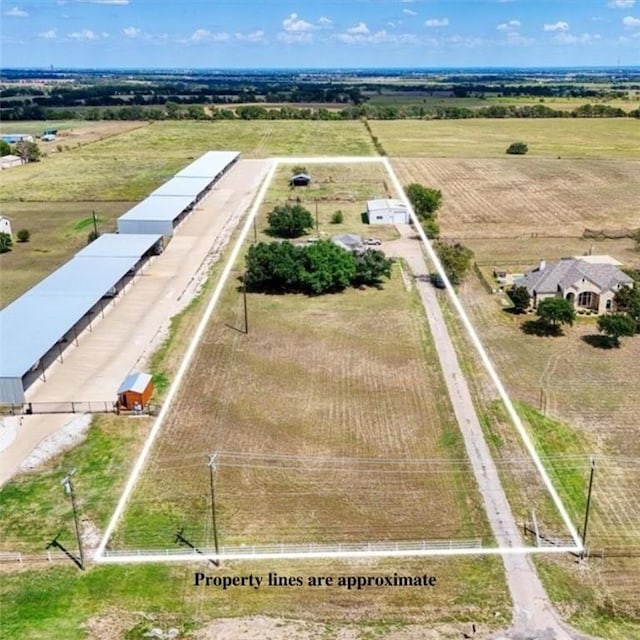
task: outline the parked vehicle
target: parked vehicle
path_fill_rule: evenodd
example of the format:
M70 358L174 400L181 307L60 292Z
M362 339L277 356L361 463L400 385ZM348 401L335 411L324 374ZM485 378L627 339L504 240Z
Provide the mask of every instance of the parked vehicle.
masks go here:
M381 245L381 240L378 239L374 237L369 237L364 240L363 243L370 246L375 245Z

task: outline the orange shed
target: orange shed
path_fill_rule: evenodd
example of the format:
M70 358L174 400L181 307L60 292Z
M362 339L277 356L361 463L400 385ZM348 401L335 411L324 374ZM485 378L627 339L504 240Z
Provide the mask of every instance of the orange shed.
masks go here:
M127 376L121 385L118 390L118 406L125 410L142 410L148 403L153 392L153 386L152 377L149 373L133 372Z

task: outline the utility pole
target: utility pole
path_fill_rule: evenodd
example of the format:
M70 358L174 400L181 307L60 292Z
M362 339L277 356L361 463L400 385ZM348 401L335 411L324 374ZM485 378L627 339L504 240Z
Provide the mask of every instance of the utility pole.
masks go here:
M210 484L211 510L215 552L217 557L219 556L219 548L216 518L215 500L214 481L214 476L217 468L216 465L216 460L219 453L215 452L209 456L208 465L209 468Z
M257 244L257 224L256 220L257 216L257 212L253 219L253 224L254 240L254 244Z
M245 334L248 334L249 330L248 321L247 293L246 290L246 276L247 278L246 271L245 272L242 279L243 302L244 316L244 320Z
M318 215L318 202L317 198L318 197L314 198L315 202L315 225L316 231L317 233L319 228Z
M72 507L77 541L79 552L79 565L82 570L84 570L84 554L79 522L77 505L74 487L72 481L72 477L75 473L77 469L73 469L69 473L61 482L65 490L70 496Z
M590 476L585 514L584 524L582 534L582 546L583 548L580 556L583 560L585 553L586 537L587 533L588 521L590 509L591 498L595 467L595 460L592 455L591 460Z
M97 220L95 210L92 210L92 214L94 230L94 233L96 240L98 237Z

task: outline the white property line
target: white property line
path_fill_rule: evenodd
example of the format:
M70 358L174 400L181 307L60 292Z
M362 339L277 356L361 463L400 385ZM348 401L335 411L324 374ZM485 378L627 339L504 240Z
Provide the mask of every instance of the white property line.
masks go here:
M486 555L581 552L583 548L579 537L515 409L500 380L490 359L477 335L418 220L388 159L377 157L338 157L272 157L272 164L257 194L241 232L185 354L160 411L130 475L105 532L94 555L94 562L111 564L126 563L185 561L192 562L199 558L216 559L216 556L195 554L158 555L154 554L130 555L123 551L120 556L114 551L105 556L105 549L121 517L138 480L149 453L167 416L172 402L179 388L239 254L277 169L280 164L328 164L383 163L400 198L406 206L428 254L444 281L449 295L485 367L496 387L516 428L537 468L574 541L577 546L535 547L424 549L341 551L305 551L249 555L240 553L220 554L217 558L226 560L257 559L287 559L392 557L421 556Z
M400 197L409 210L411 219L431 260L445 284L447 292L469 336L501 398L514 425L535 465L542 477L543 481L576 545L577 551L583 551L582 542L567 512L565 507L556 491L520 418L498 375L490 358L479 338L453 287L446 274L439 258L435 252L420 223L387 157L381 159L385 166Z
M136 484L151 448L165 420L174 397L191 362L211 316L215 308L235 262L240 252L245 239L250 229L254 218L263 200L277 167L277 162L273 162L261 186L239 237L225 266L215 289L195 332L165 399L160 412L153 426L133 469L103 537L96 551L94 559L99 561L114 530L125 508L129 498Z

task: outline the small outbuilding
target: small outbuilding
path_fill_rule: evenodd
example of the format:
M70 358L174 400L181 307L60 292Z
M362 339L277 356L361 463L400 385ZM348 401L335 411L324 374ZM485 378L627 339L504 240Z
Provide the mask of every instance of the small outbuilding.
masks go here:
M363 249L363 240L361 236L356 234L333 235L331 239L333 243L342 248L351 252L357 252Z
M154 389L151 374L140 372L131 372L125 379L118 389L118 409L129 411L142 411L148 404Z
M0 233L6 233L10 235L11 237L12 233L11 223L8 218L4 216L0 216Z
M407 207L402 201L395 199L375 199L367 201L367 213L369 224L405 224L409 223L409 213Z
M294 187L307 186L310 184L311 178L308 174L304 173L300 173L293 176L290 180L290 186Z
M19 156L12 154L0 157L0 170L3 170L22 165L23 163L22 159Z

